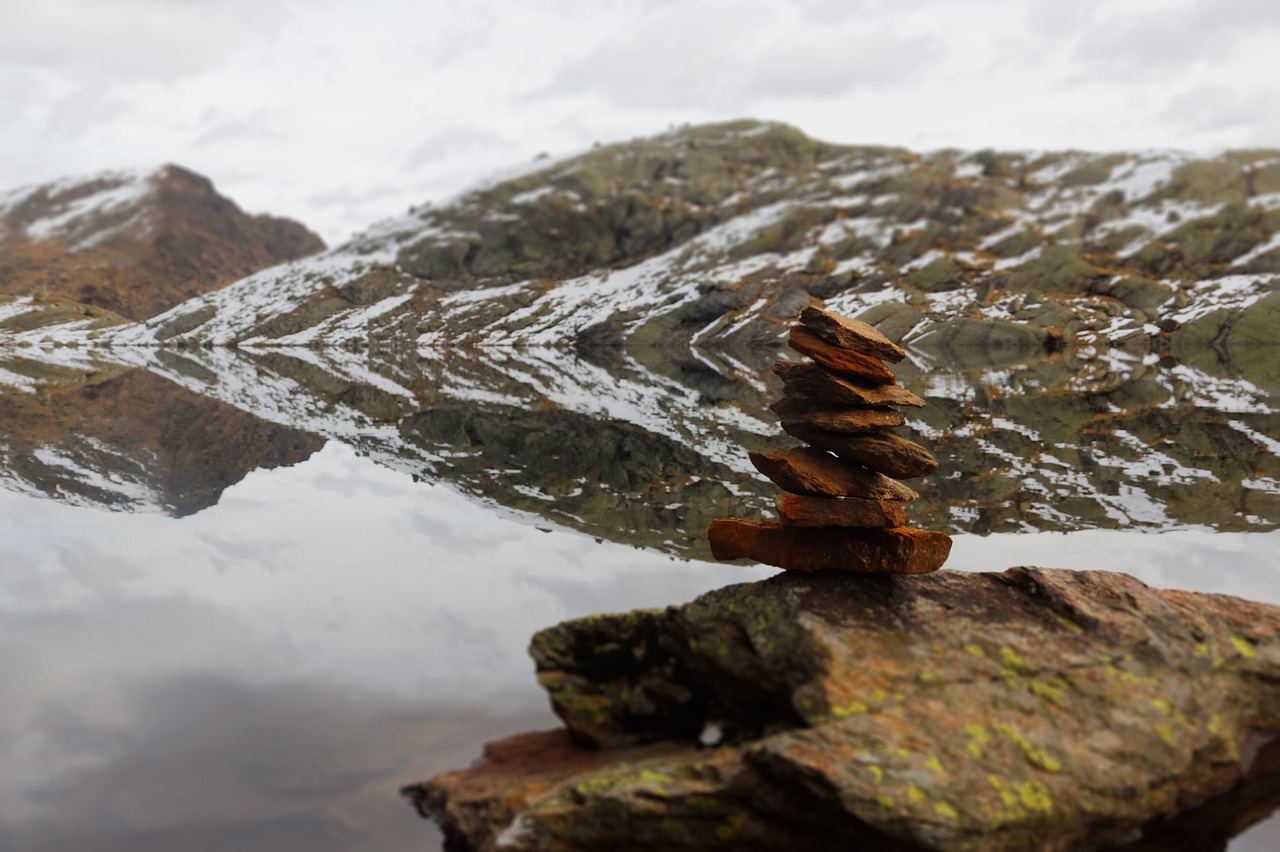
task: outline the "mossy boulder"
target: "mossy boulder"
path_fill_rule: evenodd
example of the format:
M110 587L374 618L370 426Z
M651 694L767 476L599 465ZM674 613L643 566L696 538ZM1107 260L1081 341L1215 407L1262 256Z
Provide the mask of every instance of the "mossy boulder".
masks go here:
M1092 286L1105 277L1104 273L1084 258L1078 245L1048 245L1038 255L1015 267L999 280L1006 289L1027 292L1051 292L1077 294L1088 293Z
M454 847L478 850L715 849L861 849L899 852L1039 849L1050 836L1055 850L1148 849L1194 825L1205 848L1215 848L1280 801L1280 780L1270 773L1275 749L1256 762L1257 733L1280 726L1280 608L1233 598L1153 589L1126 575L1016 567L1001 574L940 573L918 577L784 576L714 591L684 606L575 620L535 635L531 648L540 676L570 734L527 735L489 746L486 762L404 790L421 812L441 819ZM575 746L572 735L606 748ZM1233 790L1247 789L1250 796L1224 799Z
M1129 307L1145 310L1155 309L1165 304L1174 296L1175 292L1173 288L1159 281L1143 277L1121 276L1097 282L1092 288L1092 292L1114 298Z
M858 314L856 318L873 326L892 341L901 342L908 333L918 326L925 317L924 313L917 307L900 301L884 301Z
M919 290L930 293L952 291L966 286L965 267L952 258L943 256L907 273L904 277L906 283Z
M1164 238L1178 246L1186 264L1193 268L1225 264L1246 253L1270 236L1263 228L1261 211L1242 202L1227 203L1214 215L1186 222Z

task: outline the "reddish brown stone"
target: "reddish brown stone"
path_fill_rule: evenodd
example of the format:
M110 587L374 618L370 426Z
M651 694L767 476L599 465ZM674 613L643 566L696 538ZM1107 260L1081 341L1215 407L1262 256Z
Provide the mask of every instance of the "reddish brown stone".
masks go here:
M708 533L713 555L720 560L746 558L792 571L836 570L858 573L922 574L938 570L950 553L951 539L945 533L906 527L883 529L861 529L830 527L796 527L732 518L712 520Z
M815 428L811 426L783 422L783 429L789 434L817 448L831 452L846 460L872 469L895 479L904 479L927 475L938 468L938 462L926 449L891 432L844 433Z
M800 316L800 324L815 335L834 346L868 355L892 363L900 362L905 356L905 351L872 326L859 320L838 315L814 307L804 308Z
M827 371L817 364L786 361L778 361L773 370L784 382L784 391L787 396L817 400L838 404L884 406L908 406L921 407L925 405L924 400L896 384L888 385L861 382Z
M770 407L784 423L797 423L838 432L864 432L888 429L903 425L906 420L901 413L886 407L855 407L834 405L789 397L784 397Z
M895 374L879 360L871 356L833 346L800 326L791 329L788 340L789 345L797 351L812 358L820 364L828 369L876 384L888 385L895 382Z
M825 497L856 497L881 500L910 501L919 496L915 491L900 483L866 467L852 464L825 451L809 447L790 449L778 454L767 454L751 451L748 456L755 467L779 487L794 494Z
M776 497L776 506L782 522L785 526L879 528L898 527L907 523L907 517L899 501L874 500L852 497L841 498L817 497L783 494Z

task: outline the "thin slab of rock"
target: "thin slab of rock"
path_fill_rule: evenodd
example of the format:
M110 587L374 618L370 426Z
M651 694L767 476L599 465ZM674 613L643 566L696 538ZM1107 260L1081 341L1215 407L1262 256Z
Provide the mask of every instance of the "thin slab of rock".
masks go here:
M866 499L854 497L839 498L803 496L785 493L775 498L779 517L784 525L806 527L839 527L884 528L903 526L908 519L900 501Z
M857 382L849 378L832 373L813 363L778 361L773 368L784 384L784 393L789 396L826 401L830 403L854 405L922 407L926 404L924 400L899 385L889 385Z
M791 397L784 397L770 406L784 424L805 424L818 428L841 432L864 432L891 429L905 424L905 417L898 411L885 407L856 407L836 405Z
M915 491L895 480L862 466L852 464L825 451L809 447L790 449L780 453L749 452L749 457L754 467L779 487L793 494L832 497L844 496L883 500L910 501L919 497Z
M834 346L801 327L797 326L790 331L788 338L788 345L797 351L812 358L824 367L870 383L887 385L895 383L896 375L877 358Z
M869 468L895 479L906 479L927 475L938 468L938 462L925 448L896 434L888 432L844 433L821 429L804 424L792 424L784 421L782 427L788 434L819 449L829 451L846 460Z
M767 581L725 587L683 606L577 619L539 632L530 646L539 677L570 733L530 734L492 746L482 764L405 789L415 806L442 821L453 848L479 850L759 850L774 849L959 852L1215 849L1280 803L1275 732L1280 731L1280 608L1226 596L1157 590L1123 574L1016 568L1000 573L940 572L922 576L780 575Z
M865 354L892 363L900 362L905 356L905 351L873 326L859 320L835 314L809 306L801 312L799 319L801 326L833 346Z
M951 548L951 538L944 533L908 527L869 529L788 526L736 518L720 518L712 521L707 532L714 558L720 560L745 558L791 571L808 572L834 570L856 573L920 574L936 571L946 560Z

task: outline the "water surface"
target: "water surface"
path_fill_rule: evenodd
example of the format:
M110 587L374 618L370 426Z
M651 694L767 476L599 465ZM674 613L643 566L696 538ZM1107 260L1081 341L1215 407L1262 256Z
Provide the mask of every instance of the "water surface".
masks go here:
M722 584L766 578L772 568L708 563L703 531L710 516L768 513L772 488L750 473L744 451L780 443L763 406L776 391L758 365L717 373L585 360L560 352L386 361L276 352L248 358L220 352L141 356L150 369L59 375L39 392L0 396L5 439L0 500L0 847L24 850L429 849L440 839L396 794L397 786L470 763L487 739L555 724L524 651L532 632L569 617L682 602ZM909 508L915 522L955 533L951 570L998 570L1020 564L1127 571L1152 585L1229 593L1280 604L1273 555L1280 544L1275 415L1267 392L1243 379L1135 363L1093 372L1045 363L965 372L922 369L904 380L931 399L912 431L945 461ZM1232 842L1232 850L1274 848L1274 819Z

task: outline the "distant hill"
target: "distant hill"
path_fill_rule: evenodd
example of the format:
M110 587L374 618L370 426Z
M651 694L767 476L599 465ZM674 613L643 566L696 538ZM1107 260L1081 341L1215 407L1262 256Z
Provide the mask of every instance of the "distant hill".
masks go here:
M743 453L780 440L768 405L779 391L770 369L793 318L812 303L869 320L908 349L898 379L931 403L909 417L907 432L944 460L941 471L918 485L917 523L951 531L991 532L1203 525L1218 529L1274 529L1279 520L1280 398L1280 151L1238 151L1202 159L1175 151L1120 154L933 151L828 145L781 124L739 122L690 128L533 164L526 172L384 222L339 248L260 271L138 323L73 303L21 301L0 308L0 386L39 395L53 382L114 376L112 364L144 365L199 396L210 396L273 423L353 445L364 457L416 476L448 481L483 499L587 532L682 554L704 555L706 519L729 512L766 514L770 487L755 476Z
M34 296L42 304L86 306L91 314L103 311L137 321L146 319L204 293L215 290L260 269L322 251L325 247L319 237L294 220L244 213L233 201L217 193L209 179L177 166L168 165L149 172L110 172L0 192L0 296Z
M696 363L696 353L777 344L786 325L810 302L860 316L922 354L994 362L1067 347L1087 354L1117 348L1133 357L1187 355L1209 340L1240 363L1258 360L1256 342L1277 339L1280 322L1280 151L1238 151L1203 159L1176 152L1117 154L942 151L926 154L891 148L831 145L783 125L745 121L675 130L653 138L600 147L568 160L537 162L528 173L474 190L444 206L413 210L321 255L262 271L106 337L113 342L383 347L484 344L571 344L586 350L621 347L636 353L657 347ZM1280 382L1280 367L1251 366Z

